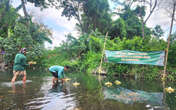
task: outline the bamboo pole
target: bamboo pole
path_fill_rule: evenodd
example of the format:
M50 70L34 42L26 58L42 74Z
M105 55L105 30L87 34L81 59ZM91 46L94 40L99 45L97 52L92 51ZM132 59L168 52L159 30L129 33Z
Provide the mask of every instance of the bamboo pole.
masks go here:
M175 14L176 4L176 3L174 3L173 7L174 5L173 10L171 23L170 30L168 38L168 42L166 52L165 60L164 71L163 77L165 80L166 74L167 66L168 52L170 44L170 38L172 33L173 23Z
M99 82L101 80L101 76L100 76L102 65L104 53L106 45L107 35L108 37L108 33L107 31L105 38L104 45L102 53L100 65L98 69L99 77L98 75Z

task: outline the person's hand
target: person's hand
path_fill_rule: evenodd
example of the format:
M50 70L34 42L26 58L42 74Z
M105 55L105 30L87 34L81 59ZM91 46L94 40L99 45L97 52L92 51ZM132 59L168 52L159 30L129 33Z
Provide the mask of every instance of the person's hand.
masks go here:
M31 66L33 64L30 62L28 62L29 66Z
M68 78L63 78L63 81L66 82L70 81L72 79Z

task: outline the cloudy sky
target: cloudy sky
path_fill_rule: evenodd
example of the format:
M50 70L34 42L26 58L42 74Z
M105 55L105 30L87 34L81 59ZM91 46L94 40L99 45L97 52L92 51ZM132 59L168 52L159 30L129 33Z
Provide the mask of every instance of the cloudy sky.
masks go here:
M48 26L48 28L52 30L53 38L52 40L53 42L52 46L51 44L46 43L46 47L48 48L52 48L58 46L62 42L60 41L65 40L65 35L69 34L67 33L72 33L72 35L77 36L78 34L78 33L75 28L75 25L77 21L73 18L70 20L66 20L68 19L62 16L61 15L62 10L57 10L53 8L48 8L41 11L40 8L37 8L32 5L34 4L30 4L28 3L26 7L27 7L27 9L28 13L32 14L35 20L40 22L43 23ZM169 30L170 22L170 18L169 18L167 13L163 10L159 10L161 11L156 11L151 17L147 23L147 26L152 27L156 26L157 24L161 25L162 28L165 32L165 38L167 35ZM13 6L16 7L21 3L21 0L13 0ZM23 15L23 11L21 10L18 12L22 15ZM110 3L111 5L112 7L112 3Z
M62 16L61 15L61 10L57 10L53 8L51 8L45 9L41 11L40 8L37 8L33 6L34 5L29 3L26 5L28 13L33 15L34 19L39 22L44 23L48 28L52 30L53 37L52 42L53 40L53 44L49 44L47 43L45 44L47 48L52 48L58 46L62 42L60 41L65 40L65 35L69 34L67 33L72 33L72 35L77 36L78 34L78 33L75 28L75 25L77 21L75 19L67 20L68 19ZM14 0L12 3L14 7L18 7L21 2L21 0ZM21 10L18 12L22 15L24 15L22 10Z

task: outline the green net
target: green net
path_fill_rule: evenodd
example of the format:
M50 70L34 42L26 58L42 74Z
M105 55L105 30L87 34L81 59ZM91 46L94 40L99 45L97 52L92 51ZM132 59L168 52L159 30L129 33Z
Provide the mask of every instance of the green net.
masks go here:
M145 103L153 105L162 105L163 95L163 93L159 92L149 92L138 90L131 90L121 87L117 87L119 88L104 88L104 98L107 99L113 99L126 104L132 104L136 102L143 103Z

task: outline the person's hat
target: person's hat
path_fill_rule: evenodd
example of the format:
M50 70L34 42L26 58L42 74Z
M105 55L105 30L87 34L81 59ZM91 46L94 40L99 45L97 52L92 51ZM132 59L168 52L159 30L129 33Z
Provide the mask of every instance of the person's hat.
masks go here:
M27 49L25 48L23 48L19 51L22 53L26 52Z

